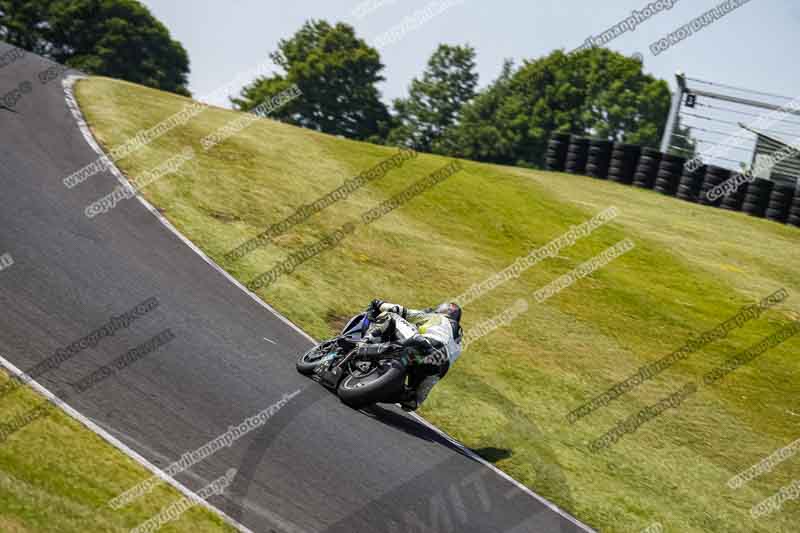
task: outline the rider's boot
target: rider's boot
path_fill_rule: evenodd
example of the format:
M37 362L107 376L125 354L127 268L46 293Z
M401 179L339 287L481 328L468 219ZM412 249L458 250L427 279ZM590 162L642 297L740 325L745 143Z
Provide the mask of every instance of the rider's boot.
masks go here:
M437 375L427 375L413 388L406 388L401 395L401 399L399 403L401 407L404 411L416 411L426 399L435 385L436 385L441 378Z
M406 388L401 394L399 404L402 409L407 412L412 412L417 410L419 406L417 399L417 394L416 390Z

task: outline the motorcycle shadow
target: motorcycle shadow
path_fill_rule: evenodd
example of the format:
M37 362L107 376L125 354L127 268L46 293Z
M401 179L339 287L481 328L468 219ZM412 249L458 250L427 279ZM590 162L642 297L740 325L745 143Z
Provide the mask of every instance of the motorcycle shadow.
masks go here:
M401 411L395 407L389 408L380 404L376 404L359 410L364 414L377 421L391 428L432 443L436 443L445 447L468 458L471 458L465 449L455 444L449 440L408 414Z

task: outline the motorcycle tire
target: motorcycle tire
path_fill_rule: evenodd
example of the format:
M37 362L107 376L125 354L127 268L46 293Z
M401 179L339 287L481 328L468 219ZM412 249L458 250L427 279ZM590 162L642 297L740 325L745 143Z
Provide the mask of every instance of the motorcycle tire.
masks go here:
M357 409L378 403L394 402L402 391L407 370L405 364L397 360L380 361L370 372L365 374L351 373L344 378L339 385L337 393L342 402L351 407Z
M296 368L299 373L305 375L312 375L319 364L320 365L324 357L327 353L332 344L336 342L334 339L330 341L326 341L314 347L299 357L296 363Z

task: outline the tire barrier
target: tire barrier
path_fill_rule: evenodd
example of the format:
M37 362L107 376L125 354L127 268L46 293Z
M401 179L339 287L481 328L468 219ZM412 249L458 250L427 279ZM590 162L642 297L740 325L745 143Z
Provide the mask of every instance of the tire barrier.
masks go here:
M634 176L633 185L640 188L653 189L660 164L662 154L657 150L649 147L643 147Z
M640 146L631 144L615 143L612 150L611 155L608 176L608 180L624 184L632 184L641 151Z
M787 219L787 223L796 227L800 227L800 189L796 189L795 192L794 198L790 207L789 214Z
M774 185L772 181L760 178L756 178L753 182L750 183L747 189L742 206L742 212L755 217L764 217L769 201L770 196Z
M686 169L686 158L671 154L664 154L653 148L561 133L553 133L549 141L546 156L546 169L554 171L564 171L574 174L581 174L647 189L653 189L661 194L677 197L682 200L720 208L731 211L741 211L749 215L795 226L800 228L800 181L795 185L758 178L752 182L742 185L734 192L712 201L706 193L732 177L733 171L713 165L703 165L692 170Z
M715 200L710 200L708 196L708 192L718 185L730 178L731 174L730 170L713 165L707 165L702 185L699 196L699 203L703 205L718 207L721 206L722 198L718 198Z
M584 174L588 160L589 143L589 139L584 137L572 136L569 144L565 167L566 172L574 174Z
M790 205L789 214L787 221L788 224L798 227L800 227L800 180L795 189L793 199Z
M565 168L566 161L570 140L570 135L565 133L554 133L548 142L545 160L547 170L563 172Z
M687 159L671 154L666 153L662 155L661 160L657 174L654 189L659 193L670 196L675 196L678 187L682 171Z
M676 195L676 197L689 202L697 202L702 186L707 166L703 165L693 170L683 169Z
M746 194L747 184L745 183L739 187L736 191L723 197L721 201L721 208L732 211L741 211L742 205Z
M793 199L795 187L792 185L784 183L775 183L769 198L767 208L765 212L765 217L770 220L783 223L786 223L788 218Z
M603 139L592 139L589 144L588 162L586 168L586 172L588 176L598 179L607 179L610 166L611 157L613 142Z

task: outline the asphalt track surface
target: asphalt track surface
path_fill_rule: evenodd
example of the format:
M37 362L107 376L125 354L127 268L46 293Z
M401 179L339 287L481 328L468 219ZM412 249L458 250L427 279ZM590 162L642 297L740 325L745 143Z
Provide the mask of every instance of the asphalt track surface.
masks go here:
M234 467L239 472L228 492L209 501L253 531L350 533L371 532L575 532L584 530L473 459L420 422L389 406L368 413L351 410L320 386L297 374L293 363L298 353L311 347L310 341L215 270L137 201L122 201L112 212L91 220L84 215L85 206L112 191L118 182L106 171L69 190L61 179L96 159L66 105L61 78L43 84L36 75L53 64L32 54L0 69L0 96L28 81L32 84L11 109L0 109L0 254L10 252L15 264L0 273L0 354L24 371L148 298L158 297L158 308L36 380L135 451L162 468L279 400L286 392L302 391L264 425L176 478L195 492ZM167 328L173 330L174 340L80 395L69 385ZM0 42L0 55L10 48Z

